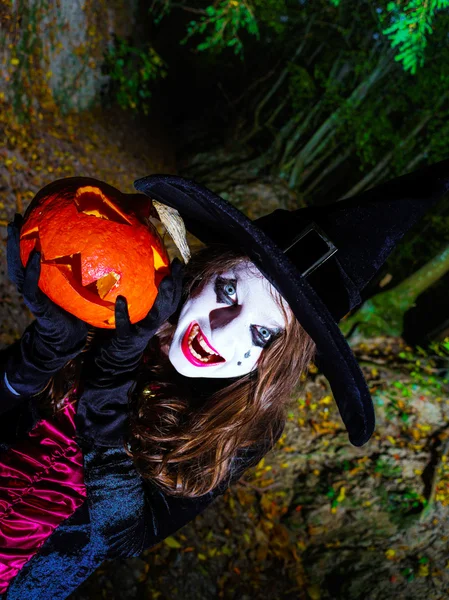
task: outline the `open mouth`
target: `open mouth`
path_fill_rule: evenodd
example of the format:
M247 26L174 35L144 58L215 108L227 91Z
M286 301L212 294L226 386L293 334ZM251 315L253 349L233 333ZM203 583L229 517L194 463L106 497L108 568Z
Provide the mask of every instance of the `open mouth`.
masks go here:
M214 350L205 336L197 322L193 321L189 326L182 340L181 346L183 353L188 360L193 364L201 367L214 365L218 363L226 362L226 360Z

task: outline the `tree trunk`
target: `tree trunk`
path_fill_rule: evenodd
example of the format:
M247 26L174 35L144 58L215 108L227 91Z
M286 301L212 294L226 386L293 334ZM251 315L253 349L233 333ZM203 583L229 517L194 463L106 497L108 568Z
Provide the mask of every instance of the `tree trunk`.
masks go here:
M362 192L365 189L370 185L374 186L386 168L391 162L398 150L402 150L406 148L410 141L417 137L422 130L432 118L436 112L447 98L449 94L445 93L439 100L432 111L427 113L423 119L418 123L411 133L392 150L385 155L383 159L379 161L375 167L343 197L339 199L348 198Z
M246 143L264 127L259 122L260 118L260 114L264 106L277 91L288 75L289 70L287 65L282 71L276 82L258 104L254 112L254 119L253 126L250 132L239 141L243 144ZM304 34L303 39L301 43L296 50L291 61L287 61L293 63L301 53L307 41L307 35L316 17L313 17L309 22Z
M356 313L340 323L340 327L345 336L353 343L357 343L361 340L379 335L401 336L403 329L403 319L407 310L414 306L417 298L422 293L449 271L449 244L436 256L413 274L392 289L378 294L364 302Z
M323 141L329 143L335 135L342 111L342 107L340 107L330 115L303 148L295 158L295 163L290 175L289 183L289 187L294 188L297 184L298 179L303 168L312 161L323 146ZM360 105L374 84L381 80L393 67L390 52L381 58L378 65L371 73L368 78L358 85L346 102L346 106L350 104L355 108Z

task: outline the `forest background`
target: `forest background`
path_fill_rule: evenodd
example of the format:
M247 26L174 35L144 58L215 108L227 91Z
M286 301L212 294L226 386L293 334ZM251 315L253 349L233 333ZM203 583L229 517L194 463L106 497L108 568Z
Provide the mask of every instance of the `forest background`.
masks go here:
M381 182L449 157L449 0L379 2L338 0L224 0L220 1L120 0L0 0L1 105L0 227L3 243L0 247L0 343L3 347L19 337L32 318L6 275L6 226L16 211L23 213L35 193L52 179L77 175L94 176L131 193L133 179L152 173L174 173L201 181L254 218L272 210L322 204L357 194ZM405 238L363 293L364 304L340 324L362 367L376 406L377 426L372 440L362 448L350 447L325 377L313 366L292 401L286 429L276 448L195 522L138 558L104 564L74 595L72 599L93 598L207 599L212 598L382 599L394 594L402 598L445 598L449 593L448 513L449 497L449 199L447 195Z

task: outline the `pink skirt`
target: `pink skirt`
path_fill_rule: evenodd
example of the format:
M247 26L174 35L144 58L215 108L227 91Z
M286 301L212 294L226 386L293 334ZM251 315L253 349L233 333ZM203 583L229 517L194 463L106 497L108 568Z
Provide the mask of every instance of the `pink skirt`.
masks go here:
M75 440L74 405L67 402L63 409L49 421L40 420L25 439L14 445L7 451L0 454L0 594L5 592L10 582L17 574L25 563L35 554L59 524L69 517L83 504L86 494L83 475L83 455Z

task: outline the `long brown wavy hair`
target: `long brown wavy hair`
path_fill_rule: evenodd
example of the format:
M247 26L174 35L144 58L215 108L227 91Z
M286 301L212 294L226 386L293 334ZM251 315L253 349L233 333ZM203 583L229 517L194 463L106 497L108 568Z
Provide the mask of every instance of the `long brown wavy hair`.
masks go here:
M316 345L293 315L285 301L275 291L274 296L284 316L286 327L263 351L255 369L247 375L229 380L192 380L177 373L168 359L168 350L175 330L179 311L159 329L146 348L134 384L129 391L129 407L130 427L124 446L142 477L153 482L170 495L194 498L207 493L229 477L238 450L259 444L264 439L267 450L272 447L285 426L287 407L293 390L315 355ZM183 296L196 295L209 280L249 259L242 253L224 246L216 245L202 249L194 255L187 268ZM54 411L58 409L65 394L73 400L82 372L81 364L92 340L91 333L84 351L55 376L49 386L48 394Z

